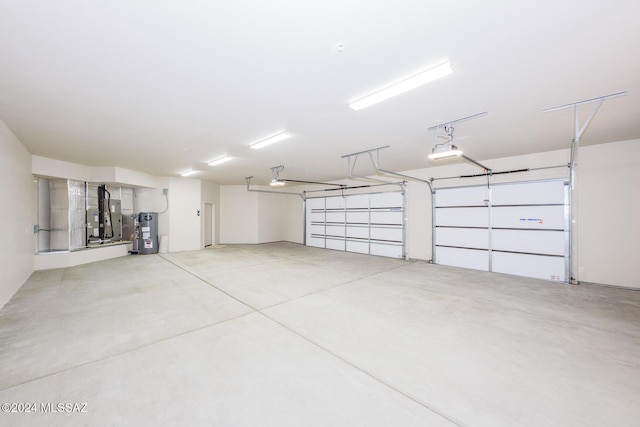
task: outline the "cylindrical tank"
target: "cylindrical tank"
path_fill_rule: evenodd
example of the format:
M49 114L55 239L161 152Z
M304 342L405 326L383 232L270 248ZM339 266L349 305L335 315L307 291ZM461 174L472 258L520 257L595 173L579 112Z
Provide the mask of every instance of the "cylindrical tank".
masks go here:
M158 253L158 214L155 212L141 212L138 217L139 225L139 254L153 254Z

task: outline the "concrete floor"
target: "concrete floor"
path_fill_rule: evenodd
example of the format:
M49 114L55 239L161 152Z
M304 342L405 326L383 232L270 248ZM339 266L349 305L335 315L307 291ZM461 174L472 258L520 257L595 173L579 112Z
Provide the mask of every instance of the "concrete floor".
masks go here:
M288 243L240 245L190 252L128 257L65 269L36 272L0 312L0 402L36 403L36 413L0 413L0 425L65 425L358 426L640 426L640 292L595 286L574 286L447 267L310 248ZM46 403L87 403L83 413L42 412Z

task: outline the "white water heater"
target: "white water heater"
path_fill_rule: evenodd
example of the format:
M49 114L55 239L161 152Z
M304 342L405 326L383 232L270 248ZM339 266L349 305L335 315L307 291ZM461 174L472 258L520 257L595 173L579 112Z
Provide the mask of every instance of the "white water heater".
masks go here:
M158 213L154 212L141 212L138 216L138 228L139 232L138 234L139 238L138 253L143 254L153 254L158 253Z

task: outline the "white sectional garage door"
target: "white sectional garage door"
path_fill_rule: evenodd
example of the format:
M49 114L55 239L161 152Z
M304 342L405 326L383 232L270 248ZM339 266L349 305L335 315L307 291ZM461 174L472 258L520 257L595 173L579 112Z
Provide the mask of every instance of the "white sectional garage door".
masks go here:
M312 198L306 199L306 223L305 244L309 246L397 258L404 258L404 196L402 192L387 192L382 193Z
M565 181L553 180L479 186L437 189L435 196L435 263L441 264L566 282L568 275L568 194Z

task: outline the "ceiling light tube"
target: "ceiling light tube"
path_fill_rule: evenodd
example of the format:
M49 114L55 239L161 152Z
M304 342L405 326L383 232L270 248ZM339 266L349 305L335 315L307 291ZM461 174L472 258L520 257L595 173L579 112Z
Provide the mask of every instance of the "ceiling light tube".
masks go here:
M362 98L350 103L349 107L356 111L367 107L392 97L403 93L450 74L454 71L451 66L451 62L448 61L444 63L387 87Z
M216 166L233 159L233 157L229 156L226 156L219 158L208 163L209 166Z
M292 135L286 132L282 132L280 133L265 139L259 141L255 143L250 146L252 149L259 149L288 138L292 136Z
M182 172L181 175L183 177L187 177L191 175L196 173L198 171L192 170L187 170L189 171Z
M273 187L281 187L285 185L285 181L281 179L275 178L271 181L270 185Z
M452 144L446 144L442 145L438 145L432 149L432 153L427 157L432 160L436 160L453 157L460 156L464 153L460 150L454 145Z

